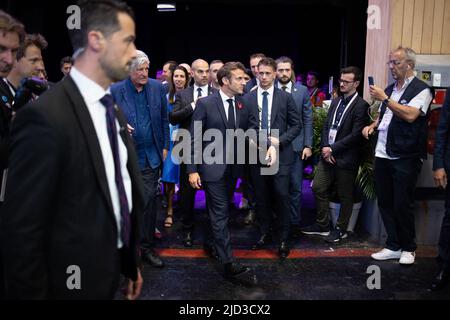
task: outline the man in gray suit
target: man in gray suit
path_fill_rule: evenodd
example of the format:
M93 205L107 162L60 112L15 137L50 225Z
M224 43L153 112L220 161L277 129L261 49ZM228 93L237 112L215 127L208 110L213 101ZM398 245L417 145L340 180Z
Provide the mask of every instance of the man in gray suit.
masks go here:
M300 236L300 227L299 227L302 192L303 176L303 162L312 156L313 131L312 122L313 117L311 104L307 88L299 84L295 84L295 79L293 72L294 65L292 59L284 56L277 59L277 71L276 69L277 80L276 87L292 94L298 111L299 116L303 123L302 129L298 135L293 141L292 144L295 155L295 160L291 167L290 174L289 196L290 200L291 226L291 236Z

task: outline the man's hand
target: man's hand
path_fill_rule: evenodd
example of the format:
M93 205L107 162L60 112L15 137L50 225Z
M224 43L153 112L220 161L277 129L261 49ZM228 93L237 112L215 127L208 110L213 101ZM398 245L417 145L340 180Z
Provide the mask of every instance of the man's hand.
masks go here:
M368 140L370 135L373 134L374 130L375 130L373 126L366 126L362 131L362 135Z
M332 149L329 147L323 147L322 150L322 157L326 160L331 157L332 153Z
M132 135L132 134L134 131L135 130L131 125L127 124L127 130L130 135Z
M270 137L269 139L271 143L271 146L274 146L275 148L279 147L280 142L279 139L271 136Z
M378 101L382 101L388 98L388 97L384 91L384 90L374 85L372 86L370 86L370 92L371 98Z
M139 296L140 295L143 282L143 279L140 271L138 267L137 274L137 279L135 282L130 279L128 281L128 285L126 295L126 299L129 300L136 300Z
M189 175L189 182L191 186L195 189L200 189L201 187L201 179L198 173L192 173L190 174Z
M438 170L434 171L434 178L436 186L441 188L445 189L447 185L447 175L445 169L441 168L442 169L436 169Z
M163 163L165 161L168 155L168 150L167 149L163 149Z
M305 147L303 150L302 154L302 158L300 159L305 160L306 160L312 156L312 151L309 147Z
M268 165L268 166L272 166L276 161L277 159L277 155L276 148L274 146L270 146L268 150L267 151L265 160L269 160Z
M325 159L325 161L329 163L334 165L335 163L336 165L336 161L334 157L333 156L329 156L331 157Z

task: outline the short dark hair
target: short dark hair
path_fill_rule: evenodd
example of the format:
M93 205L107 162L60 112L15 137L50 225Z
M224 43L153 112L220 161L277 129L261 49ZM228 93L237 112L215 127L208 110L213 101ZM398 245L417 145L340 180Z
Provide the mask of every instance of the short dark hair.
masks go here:
M271 67L275 72L277 69L277 64L273 58L266 57L266 58L261 59L258 64L258 68L262 65Z
M350 66L345 68L344 67L341 71L341 74L353 74L354 76L354 81L359 81L359 83L362 79L362 73L361 69L355 66Z
M101 31L106 38L120 29L118 18L118 13L123 13L127 14L134 19L134 14L131 8L124 2L117 0L80 0L78 3L81 13L81 28L77 29L69 30L69 34L72 45L75 52L86 47L88 40L88 33L93 30Z
M230 80L231 78L231 72L235 70L242 70L245 74L246 70L246 69L244 65L240 62L227 62L220 68L217 74L217 79L220 86L224 85L223 84L223 78L225 77Z
M307 74L307 75L311 75L315 77L317 81L318 80L319 82L320 78L320 74L318 72L314 71L310 70L312 71L308 71Z
M176 61L173 61L171 60L166 62L162 65L164 66L169 64L169 69L173 69L171 68L175 69L177 65L178 65Z
M25 56L25 51L26 53L27 48L33 45L40 49L40 50L44 50L48 45L48 43L45 39L41 34L27 34L24 41L20 46L18 50L16 60L18 61Z
M261 53L254 53L256 54L252 54L250 57L250 60L257 58L264 58L266 57L265 54Z
M73 58L69 56L65 56L67 57L63 57L60 62L60 68L62 68L64 64L69 63L72 65L74 64Z
M4 35L7 33L17 33L19 37L19 41L22 43L25 37L25 29L22 23L21 23L17 20L7 13L1 10L0 11L0 30L3 34Z
M294 64L292 59L286 56L282 56L277 59L276 60L277 65L281 63L290 63L291 67L291 69L294 69Z

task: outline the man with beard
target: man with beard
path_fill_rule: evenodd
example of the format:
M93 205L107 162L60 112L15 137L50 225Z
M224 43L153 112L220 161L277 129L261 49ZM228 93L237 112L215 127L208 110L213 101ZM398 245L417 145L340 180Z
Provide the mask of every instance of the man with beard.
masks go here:
M113 85L111 91L113 96L128 120L128 130L134 140L144 184L145 196L145 205L142 229L141 249L143 259L155 267L164 267L163 262L153 249L154 243L153 237L157 218L156 194L162 165L167 156L169 148L169 125L167 115L167 101L164 87L158 80L148 78L150 60L144 52L137 50L137 57L133 61L129 78Z
M111 83L127 77L131 62L136 54L135 41L135 26L131 9L123 2L109 0L91 1L78 2L81 12L81 28L68 31L75 53L75 64L68 76L34 102L30 103L17 113L11 135L10 166L4 204L1 211L0 230L7 298L14 299L112 299L118 289L121 272L127 279L126 299L137 299L142 285L138 258L139 230L138 220L143 208L143 188L135 152L130 138L126 131L126 119L114 104L108 89Z
M286 92L291 93L297 107L297 111L303 123L303 126L298 136L293 140L292 144L295 155L294 162L290 171L289 195L290 199L291 234L297 237L300 233L300 215L302 195L303 175L303 162L312 156L313 133L312 122L313 116L312 111L312 107L307 89L305 86L294 83L293 74L294 65L292 60L288 57L281 57L276 60L277 64L277 82L276 86L280 89Z
M379 260L399 259L399 264L412 265L415 261L415 251L417 247L415 240L414 195L417 179L422 167L422 159L426 159L427 123L427 115L433 99L433 92L428 85L414 76L414 72L416 61L416 54L411 48L399 47L390 53L388 65L395 82L391 84L384 90L376 86L370 86L370 92L372 99L382 102L379 118L369 126L364 128L363 134L367 139L376 129L378 133L374 175L378 204L387 235L386 246L380 251L371 255L372 259Z
M322 130L321 145L321 158L317 167L313 183L313 190L316 199L317 211L316 223L303 229L302 232L309 235L316 235L327 236L326 242L335 243L347 238L347 229L349 220L352 213L354 185L361 159L362 148L364 141L360 131L369 123L368 109L370 105L358 95L357 89L361 82L362 76L361 70L355 66L342 69L339 82L342 96L333 100ZM338 221L334 229L330 232L330 220L329 203L335 191L337 193L337 197L341 205Z

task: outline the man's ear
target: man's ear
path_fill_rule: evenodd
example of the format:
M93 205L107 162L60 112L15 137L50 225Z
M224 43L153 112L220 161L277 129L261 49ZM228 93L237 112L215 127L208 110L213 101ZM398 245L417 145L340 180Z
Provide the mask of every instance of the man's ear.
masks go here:
M88 34L88 47L95 51L99 51L103 48L105 43L105 39L102 33L98 31L90 31Z

